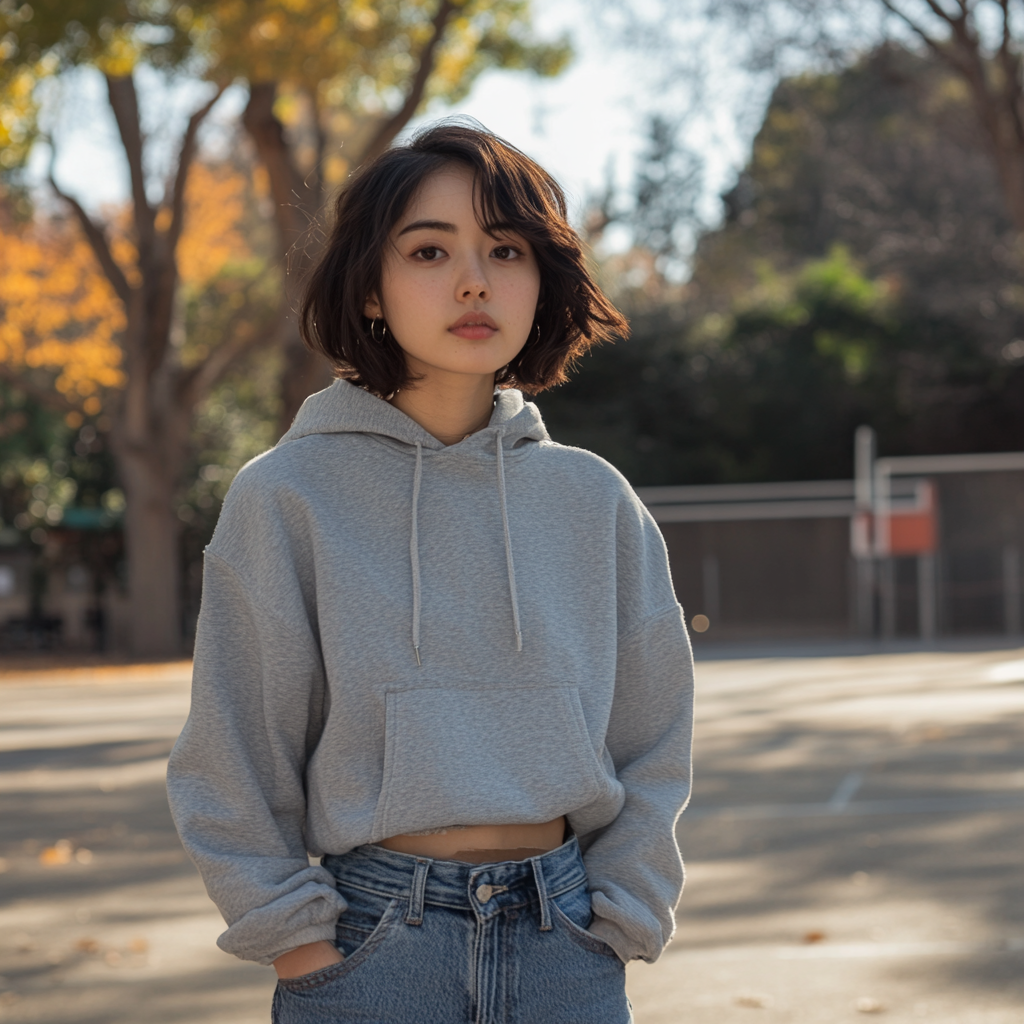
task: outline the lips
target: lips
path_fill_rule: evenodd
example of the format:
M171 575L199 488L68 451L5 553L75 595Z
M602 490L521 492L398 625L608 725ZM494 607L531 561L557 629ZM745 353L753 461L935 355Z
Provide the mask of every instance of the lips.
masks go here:
M463 315L448 328L449 332L468 340L483 340L492 336L498 329L496 322L487 314L483 312L472 312Z

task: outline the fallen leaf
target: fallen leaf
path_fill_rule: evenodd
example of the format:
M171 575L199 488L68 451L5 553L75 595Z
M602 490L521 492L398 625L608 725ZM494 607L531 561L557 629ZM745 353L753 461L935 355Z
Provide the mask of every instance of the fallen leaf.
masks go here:
M751 1008L765 1008L769 1000L766 997L754 994L746 994L735 997L734 1001L736 1005Z
M885 1006L878 1000L872 997L865 996L857 999L855 1006L858 1012L866 1014L879 1014L885 1012Z
M815 944L824 941L827 937L825 932L820 930L810 930L803 937L803 942L806 944Z
M76 950L88 954L94 954L99 952L100 948L100 944L96 939L89 937L82 937L75 944Z
M144 937L136 937L131 940L129 947L131 952L138 954L146 953L149 948L149 943Z
M56 866L68 864L71 859L73 851L72 844L67 840L62 839L52 846L44 848L39 855L39 862L45 866Z

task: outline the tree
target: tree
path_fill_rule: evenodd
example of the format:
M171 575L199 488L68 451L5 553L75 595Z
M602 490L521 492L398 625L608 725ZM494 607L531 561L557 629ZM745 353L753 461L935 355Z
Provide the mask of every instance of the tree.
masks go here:
M781 74L840 67L884 42L916 46L945 65L965 89L982 143L997 174L1007 212L1017 232L1024 232L1024 11L1014 0L877 0L854 4L830 0L769 0L752 4L749 0L690 0L686 3L662 3L630 15L633 37L660 48L664 76L694 81L695 67L669 50L681 29L704 25L704 34L724 29L734 63L755 78L775 79Z
M1024 71L1021 51L1024 38L1014 24L1011 0L960 0L944 5L936 0L928 0L925 9L919 9L899 0L877 0L898 23L907 27L920 42L952 70L967 85L977 120L998 174L1003 196L1010 218L1018 232L1024 232ZM997 19L991 31L982 26L986 18Z
M768 260L781 270L825 255L836 242L845 245L873 276L886 277L899 292L902 308L931 316L953 318L975 339L983 357L997 363L1006 344L1024 330L1024 295L1020 281L1022 268L1016 230L1008 217L997 177L987 156L964 88L940 61L886 44L840 71L801 75L782 80L775 90L745 167L725 197L725 224L701 237L693 269L692 305L707 312L728 309L736 293L748 289L757 279L759 261Z
M378 4L295 0L242 4L228 0L153 4L138 0L44 0L30 6L0 0L0 32L5 60L0 76L0 120L6 145L0 160L9 178L23 164L38 133L38 82L83 66L101 72L131 178L128 245L118 250L110 226L88 213L77 197L50 183L79 226L120 305L125 322L120 335L122 387L109 393L110 442L127 498L125 534L135 653L155 656L173 654L180 649L178 523L174 508L189 450L189 425L196 405L248 351L295 336L289 321L291 282L274 314L254 330L252 317L233 317L223 340L189 362L175 339L182 245L188 220L187 194L202 125L228 85L241 75L251 83L246 120L268 172L279 228L279 250L283 255L319 208L323 186L322 159L328 133L318 114L358 98L360 116L378 109L384 122L375 132L376 145L386 145L430 95L457 96L484 66L564 60L567 47L534 48L528 37L528 6L521 0ZM152 178L134 74L143 63L174 80L199 76L209 82L207 98L198 104L184 126L163 189ZM298 171L300 146L290 139L281 115L281 82L313 103L312 179ZM288 376L309 381L301 365ZM388 102L396 91L404 94L396 109Z

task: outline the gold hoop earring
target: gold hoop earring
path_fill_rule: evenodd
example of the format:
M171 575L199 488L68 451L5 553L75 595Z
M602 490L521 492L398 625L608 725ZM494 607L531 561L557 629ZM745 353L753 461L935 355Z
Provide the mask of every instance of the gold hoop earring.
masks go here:
M375 333L375 328L378 318L371 319L371 325L370 332L372 340L377 344L382 344L387 335L387 329L386 324L383 320L383 318L379 318L382 324L382 336L379 342Z

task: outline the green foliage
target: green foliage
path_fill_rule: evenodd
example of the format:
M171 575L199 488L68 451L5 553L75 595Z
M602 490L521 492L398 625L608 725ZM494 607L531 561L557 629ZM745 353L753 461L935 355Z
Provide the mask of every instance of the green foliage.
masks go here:
M125 499L117 485L112 456L94 421L73 413L66 417L39 403L6 382L0 382L0 544L27 547L33 552L33 613L38 615L50 567L57 563L86 565L98 591L113 584L120 576L122 551L119 523Z
M25 542L44 543L48 529L61 524L69 510L88 508L107 513L107 526L113 526L124 503L118 497L113 462L93 419L83 422L79 414L62 415L42 405L8 383L0 383L0 527L17 530Z
M708 314L698 323L674 320L672 307L651 307L632 318L633 337L591 353L576 380L538 399L555 440L593 449L617 466L636 485L840 478L852 475L852 436L857 425L868 422L878 429L887 453L965 451L1000 447L999 438L1024 439L1024 358L1014 365L994 364L980 355L974 338L950 321L900 309L885 282L867 277L845 250L838 246L825 259L810 261L789 275L763 273L759 285L735 298L730 315Z
M872 277L883 279L904 308L935 317L954 317L993 360L1008 341L1024 332L1024 305L1019 288L1023 264L1017 236L1009 221L991 160L962 81L940 62L885 45L838 73L799 76L779 83L753 145L750 160L735 188L725 195L726 224L701 238L693 270L700 294L695 305L726 307L756 279L758 260L786 269L823 256L837 243L845 245Z

